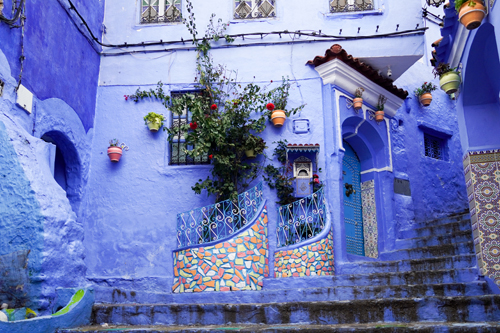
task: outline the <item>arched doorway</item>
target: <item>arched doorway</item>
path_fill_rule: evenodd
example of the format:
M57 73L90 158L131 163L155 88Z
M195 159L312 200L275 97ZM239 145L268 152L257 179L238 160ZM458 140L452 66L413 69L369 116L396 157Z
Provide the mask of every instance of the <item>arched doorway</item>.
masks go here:
M360 161L357 155L350 145L344 141L345 153L343 159L342 177L343 185L343 199L344 217L346 244L347 252L353 254L363 256L365 255L364 247L363 224L361 193L361 166Z

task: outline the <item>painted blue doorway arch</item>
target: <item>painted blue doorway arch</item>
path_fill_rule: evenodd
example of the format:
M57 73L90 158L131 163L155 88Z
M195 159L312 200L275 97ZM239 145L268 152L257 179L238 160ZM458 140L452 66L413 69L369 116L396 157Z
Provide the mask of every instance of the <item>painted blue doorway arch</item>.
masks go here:
M362 210L361 191L361 165L358 157L350 145L344 141L343 144L345 149L345 153L343 159L343 184L342 188L343 192L343 199L345 232L347 253L363 256L365 255L364 244Z

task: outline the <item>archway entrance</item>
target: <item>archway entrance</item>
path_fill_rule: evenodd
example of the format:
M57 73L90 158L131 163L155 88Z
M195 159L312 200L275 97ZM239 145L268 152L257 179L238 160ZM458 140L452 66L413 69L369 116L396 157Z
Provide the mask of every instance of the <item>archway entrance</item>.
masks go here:
M343 159L342 177L343 183L343 200L344 214L345 232L347 252L353 254L363 256L365 255L364 246L363 219L362 211L361 188L361 165L358 157L350 145L344 141L345 153Z

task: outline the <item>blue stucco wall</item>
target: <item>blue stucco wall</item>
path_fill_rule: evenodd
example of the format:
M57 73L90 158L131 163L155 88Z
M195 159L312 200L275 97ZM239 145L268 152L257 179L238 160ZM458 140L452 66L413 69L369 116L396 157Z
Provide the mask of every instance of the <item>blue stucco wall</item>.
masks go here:
M21 45L23 45L25 57L21 83L42 100L49 98L59 98L64 101L75 110L87 130L93 126L96 95L96 84L99 73L99 56L87 40L78 30L61 5L68 5L65 0L47 2L27 0L25 14L25 30L23 39L20 28L11 28L6 24L0 21L0 49L7 57L11 70L10 75L18 80L21 68L19 59L21 55ZM78 1L73 1L75 5L88 22L96 35L100 36L101 25L104 7L104 1ZM10 18L11 0L5 0L4 5L4 14Z

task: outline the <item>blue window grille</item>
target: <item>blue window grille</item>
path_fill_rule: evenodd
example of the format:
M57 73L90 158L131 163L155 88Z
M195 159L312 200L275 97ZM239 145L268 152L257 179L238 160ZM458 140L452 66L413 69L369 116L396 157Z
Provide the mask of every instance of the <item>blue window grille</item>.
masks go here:
M332 13L347 12L366 11L374 9L374 0L330 0L330 12Z
M425 156L427 156L435 159L442 160L444 159L444 140L440 138L424 133L424 144Z
M310 195L290 204L278 207L278 213L279 219L277 229L277 246L278 248L302 242L315 236L323 230L325 225L325 201L323 188Z
M141 23L162 23L177 22L181 22L181 0L141 0Z
M276 17L276 0L234 0L234 19L256 19L263 18Z
M227 200L208 206L181 213L177 215L177 232L178 248L215 241L222 239L238 231L246 225L255 217L262 202L262 182L251 189L238 195L238 200Z

